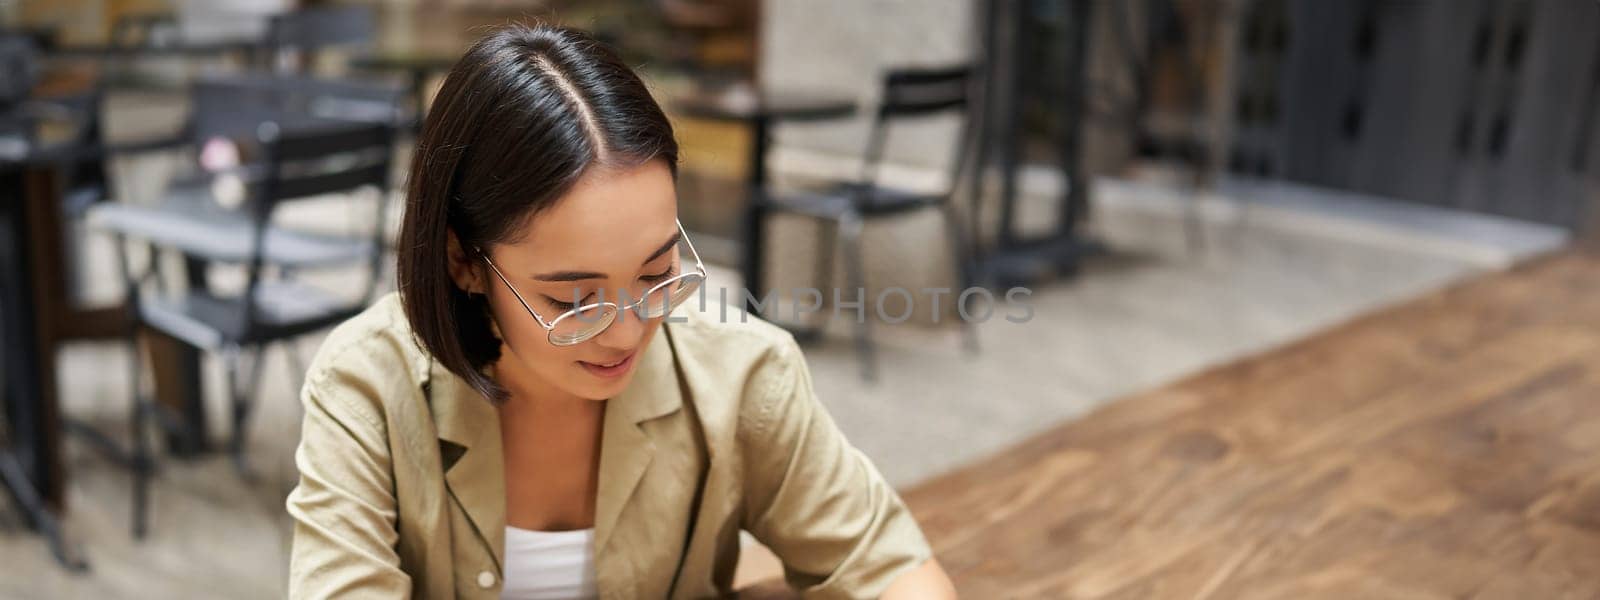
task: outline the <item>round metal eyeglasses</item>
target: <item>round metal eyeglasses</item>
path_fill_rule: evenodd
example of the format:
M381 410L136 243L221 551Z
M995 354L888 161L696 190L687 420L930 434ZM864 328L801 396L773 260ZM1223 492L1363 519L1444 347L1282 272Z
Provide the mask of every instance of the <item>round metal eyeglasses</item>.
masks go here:
M637 318L648 320L664 317L694 294L704 282L707 271L682 226L678 221L680 239L689 249L695 263L695 270L684 272L652 286L639 298L623 306L613 302L602 301L575 307L548 321L541 317L498 269L486 252L479 249L478 253L495 274L512 292L522 306L547 332L547 340L554 346L569 346L579 344L604 332L618 317L623 310L633 311Z

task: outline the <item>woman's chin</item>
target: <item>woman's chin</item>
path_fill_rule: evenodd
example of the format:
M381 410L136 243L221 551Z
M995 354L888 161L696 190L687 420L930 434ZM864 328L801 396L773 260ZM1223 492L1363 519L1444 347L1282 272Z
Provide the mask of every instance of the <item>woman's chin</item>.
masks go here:
M615 377L597 377L590 373L582 365L574 365L577 374L572 383L571 391L579 398L596 401L603 401L615 397L624 391L634 377L632 372L623 373Z

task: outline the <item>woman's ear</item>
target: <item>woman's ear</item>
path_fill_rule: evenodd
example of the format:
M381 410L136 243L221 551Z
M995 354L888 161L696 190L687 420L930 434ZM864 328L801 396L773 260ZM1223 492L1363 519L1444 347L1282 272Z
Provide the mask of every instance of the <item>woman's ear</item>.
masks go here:
M486 294L487 292L482 269L478 268L478 262L475 253L470 253L462 246L453 230L448 230L447 258L450 277L458 288L470 294Z

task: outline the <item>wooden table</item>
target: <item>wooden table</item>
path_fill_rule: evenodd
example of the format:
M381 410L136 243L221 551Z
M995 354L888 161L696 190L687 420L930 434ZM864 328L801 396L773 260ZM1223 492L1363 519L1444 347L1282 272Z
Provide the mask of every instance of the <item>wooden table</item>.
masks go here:
M764 298L765 220L769 210L762 198L767 189L767 156L772 126L779 122L799 122L837 119L853 115L857 109L855 98L844 93L816 90L769 90L761 92L699 93L671 99L669 103L673 110L689 117L746 123L752 130L747 181L748 194L743 221L744 236L740 266L746 292L746 311L757 315L756 300Z
M992 458L919 486L905 496L965 598L1600 598L1600 311L1600 249L1571 251L1420 298L1307 339L1111 405L1079 421L1054 428Z

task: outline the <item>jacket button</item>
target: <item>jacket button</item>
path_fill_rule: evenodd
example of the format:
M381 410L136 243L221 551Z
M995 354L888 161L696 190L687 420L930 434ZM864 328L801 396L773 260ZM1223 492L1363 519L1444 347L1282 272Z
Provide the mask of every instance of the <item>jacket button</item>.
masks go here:
M485 589L493 587L496 579L494 574L491 572L486 570L480 572L477 577L477 582L480 587Z

